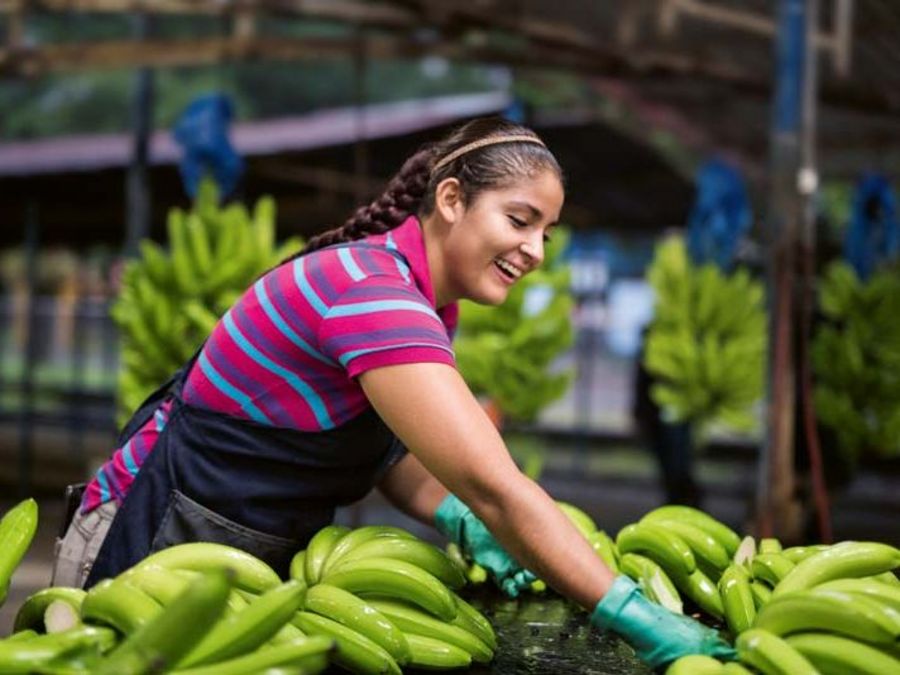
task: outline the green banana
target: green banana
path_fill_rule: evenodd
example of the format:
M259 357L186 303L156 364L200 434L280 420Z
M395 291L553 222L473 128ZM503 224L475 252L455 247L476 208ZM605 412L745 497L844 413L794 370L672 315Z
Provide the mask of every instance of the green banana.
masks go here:
M124 581L116 579L104 579L91 588L85 596L81 604L81 617L84 622L111 626L127 637L161 613L162 606L144 592Z
M118 579L138 588L164 607L170 605L187 587L191 579L175 571L166 569L158 565L152 564L138 564L119 575Z
M705 563L710 569L716 571L716 576L731 563L731 559L725 548L711 535L704 530L690 523L669 520L664 522L666 528L683 539L691 549L699 565Z
M757 628L752 628L740 634L737 638L735 643L740 661L757 669L766 675L820 675L814 666L801 654L784 640L768 631Z
M319 530L312 538L307 545L304 566L305 579L308 585L312 586L321 580L321 575L324 564L339 540L349 533L349 529L339 525L329 525Z
M403 529L398 527L378 525L369 525L354 529L348 533L336 543L324 565L322 573L326 573L342 560L346 554L363 544L374 539L388 538L415 539L414 535Z
M836 633L877 644L892 645L900 635L900 622L892 616L889 609L862 596L831 590L814 592L799 592L773 599L759 611L754 626L779 635L820 630Z
M4 639L0 639L0 644L5 644L10 641L25 640L30 639L39 635L37 631L33 629L25 629L16 631Z
M744 567L736 564L732 564L724 570L718 582L718 587L722 601L726 621L733 634L737 635L751 627L756 617L756 608L750 585L750 578Z
M36 532L38 523L38 505L34 499L29 498L20 502L6 512L0 522L0 607L4 602L7 596L12 576L30 546Z
M186 226L186 215L181 209L174 209L169 212L167 220L167 226L175 281L180 291L186 294L194 294L198 289L198 280L195 274L194 265L191 254L189 239Z
M396 675L401 675L400 667L387 651L367 637L333 620L310 612L302 611L295 614L292 623L309 635L320 635L333 639L336 645L336 650L333 660L336 664L354 673L368 674L389 673Z
M99 654L109 649L117 641L115 630L105 627L81 625L68 631L28 638L0 640L0 673L31 673L40 670L61 656L88 651Z
M635 553L626 553L620 557L620 568L622 572L640 584L645 593L652 599L672 611L679 614L683 614L683 605L680 594L672 580L658 564L649 558ZM657 577L664 586L668 596L665 603L655 589L651 593L650 584L650 579Z
M890 571L900 566L900 551L892 546L875 542L845 541L818 552L803 560L778 584L773 593L773 597L779 597L786 594L812 587L833 579L866 577Z
M300 609L306 589L305 583L295 580L290 580L265 592L250 602L245 609L218 622L196 646L179 662L179 667L184 667L227 660L253 651L274 636L293 616Z
M825 633L801 633L787 637L786 642L803 655L824 675L885 675L889 673L900 673L900 661L880 650L860 642L836 635Z
M462 572L447 554L431 544L420 540L391 537L380 537L361 544L343 556L342 560L329 568L329 573L333 573L349 562L368 557L399 559L420 567L440 580L450 588L459 589L465 586L466 581Z
M425 612L401 602L389 600L370 600L371 604L401 630L408 634L412 633L437 639L455 646L467 652L475 662L488 663L493 659L493 652L491 648L472 633L464 629L437 619Z
M893 571L892 571L870 576L872 579L884 584L890 585L896 587L900 587L900 580Z
M900 589L881 583L870 578L849 578L847 579L836 579L816 586L811 589L812 593L831 590L861 595L878 602L887 605L900 613Z
M497 647L497 637L492 625L486 617L473 606L465 600L451 591L451 594L455 601L458 609L457 617L451 623L451 624L464 629L473 634L486 644L492 651L496 651Z
M581 533L586 538L598 530L595 522L587 513L571 504L563 501L556 501L556 505Z
M604 530L598 530L588 535L588 540L596 553L602 558L604 562L614 574L618 574L619 570L618 559L618 552L614 542Z
M334 641L325 636L302 636L294 640L255 651L249 654L229 660L208 665L173 671L173 675L256 675L269 672L269 669L283 668L295 669L303 675L322 672L327 666L329 653L334 647Z
M688 523L700 528L715 538L726 551L729 556L733 556L741 542L740 538L731 528L700 510L689 506L681 505L664 505L649 512L642 518L640 522L655 522L672 521Z
M213 254L208 235L205 221L196 214L191 212L186 219L185 226L192 259L198 276L202 278L210 273L213 267Z
M252 555L234 547L210 542L191 542L170 547L152 554L144 559L138 566L156 565L168 569L191 570L201 572L226 568L232 569L235 574L233 583L237 587L259 594L281 583L281 579L269 565Z
M775 538L763 538L759 540L758 552L763 554L774 553L782 553L783 548L779 540Z
M305 570L305 563L306 551L304 550L299 551L293 556L289 566L289 578L306 583Z
M829 548L829 545L811 545L807 546L795 546L784 549L781 552L782 555L796 565L798 563L816 553Z
M724 609L721 597L715 583L699 568L690 574L676 573L671 576L677 588L703 610L717 619L724 619Z
M637 524L630 524L621 529L616 538L616 545L620 555L628 553L637 553L642 554L660 564L671 577L675 574L689 575L696 570L696 563L693 553L686 543L678 536L669 532L666 528L658 523L644 522Z
M321 581L355 593L364 594L373 594L403 599L419 606L446 621L452 621L458 614L457 604L450 590L437 578L415 565L399 560L384 558L366 558L346 562L332 571Z
M305 637L302 631L291 623L289 621L266 643L271 646L287 643Z
M757 611L769 602L771 598L772 592L771 587L760 581L751 581L750 588L754 603Z
M304 600L304 611L315 613L337 622L367 637L388 652L399 665L405 665L409 659L409 647L402 631L402 626L394 622L382 612L374 601L367 602L342 589L323 583L310 588Z
M44 623L44 613L52 601L61 600L66 602L78 612L86 594L81 588L57 587L50 587L38 591L27 598L17 611L14 621L13 630L17 632L26 629L45 630Z
M185 591L169 606L130 635L92 670L93 675L137 675L153 671L162 672L175 664L200 641L224 611L231 585L228 579L235 574L216 569L203 574L189 584Z
M406 633L411 653L410 666L423 669L450 669L467 667L471 664L472 658L468 652L448 643L433 638L410 633Z
M751 574L755 580L760 580L768 584L774 589L780 582L784 578L794 569L795 565L782 555L777 553L760 553L753 557L751 564Z
M679 658L670 665L665 671L665 675L722 675L724 668L722 663L711 657L697 654L683 656Z
M738 662L730 662L723 665L722 675L753 675L750 671Z
M859 542L847 541L834 545L803 560L788 574L781 581L773 591L773 599L795 591L803 590L836 578L855 577L864 577L880 574L900 566L900 550L892 546L876 542Z

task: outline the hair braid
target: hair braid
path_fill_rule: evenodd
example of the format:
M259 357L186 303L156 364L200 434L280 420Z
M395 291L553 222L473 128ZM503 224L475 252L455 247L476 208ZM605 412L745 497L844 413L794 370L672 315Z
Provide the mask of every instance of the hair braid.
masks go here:
M434 155L434 145L428 145L418 151L407 160L398 172L390 181L382 194L369 204L359 207L353 215L340 227L329 230L310 239L300 255L335 244L356 240L372 234L381 234L398 226L410 215L416 213L424 197L428 185L429 171Z

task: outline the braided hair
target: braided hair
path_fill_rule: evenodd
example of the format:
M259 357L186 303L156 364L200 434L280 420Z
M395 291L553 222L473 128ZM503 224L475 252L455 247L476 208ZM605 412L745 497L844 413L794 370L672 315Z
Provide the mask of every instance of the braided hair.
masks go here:
M551 170L562 180L561 168L549 150L540 143L515 141L490 145L469 151L442 165L435 172L431 168L455 150L480 139L504 136L527 136L538 139L537 135L529 129L498 117L487 117L473 120L452 131L442 140L424 145L406 160L399 171L389 182L383 193L372 202L359 208L342 226L329 230L311 238L303 249L289 260L330 245L352 241L374 234L382 234L397 227L411 215L426 216L433 211L435 204L435 189L442 180L453 176L459 180L464 205L469 205L483 190L507 187L521 177L532 177L547 169Z

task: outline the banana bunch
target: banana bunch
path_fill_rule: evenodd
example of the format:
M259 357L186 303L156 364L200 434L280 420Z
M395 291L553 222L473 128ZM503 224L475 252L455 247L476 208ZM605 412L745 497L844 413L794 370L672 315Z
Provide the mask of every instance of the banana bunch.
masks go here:
M545 248L545 257L541 268L527 275L512 287L506 301L499 307L487 307L468 302L461 302L458 335L453 344L459 370L473 393L491 398L507 416L530 422L549 403L563 395L572 382L572 372L550 372L553 361L573 343L571 316L573 301L570 289L570 270L559 261L568 241L568 233L560 228Z
M702 426L718 422L742 431L753 428L752 406L762 397L766 354L766 321L763 286L742 268L727 276L713 265L694 266L689 260L683 238L671 237L658 246L646 276L655 293L655 314L647 334L644 360L645 368L659 381L651 388L651 395L668 421L692 421Z
M900 582L893 571L900 568L900 550L884 543L848 541L829 546L817 545L783 548L776 539L763 539L757 544L751 536L743 538L705 598L683 584L690 557L655 532L655 539L640 543L646 554L671 573L677 587L714 619L724 622L735 639L739 663L724 664L705 656L694 655L677 660L666 670L667 675L748 673L759 672L768 675L818 674L869 675L900 672ZM647 515L648 521L665 523L665 529L680 535L685 543L692 541L678 528L697 516L684 508L668 506ZM699 570L710 565L694 542L687 546ZM737 539L730 535L720 542L727 552ZM680 515L679 521L666 520ZM625 547L639 546L635 541Z
M334 642L328 638L308 636L292 624L302 605L306 584L295 580L283 582L267 564L238 549L213 543L192 543L175 546L151 555L113 579L104 579L86 592L79 589L54 587L40 590L25 601L15 616L14 634L0 641L0 672L90 673L100 675L135 675L170 672L185 675L246 675L287 667L291 672L318 673L326 668Z
M25 499L6 512L0 522L0 607L5 602L12 577L31 544L37 529L38 519L38 506L34 499Z
M822 423L833 430L843 452L852 460L868 455L900 456L900 384L894 374L900 365L900 276L896 269L885 268L875 273L868 282L862 282L851 267L844 263L834 263L824 273L819 292L819 306L826 319L815 331L812 347L812 365L816 383L814 393L817 414Z
M294 615L291 623L307 634L327 637L335 641L334 663L354 673L401 673L401 667L428 669L449 669L490 662L497 645L495 632L487 619L456 593L466 582L461 568L443 551L400 528L384 526L365 526L353 530L333 524L320 530L292 560L290 576L308 586L301 611Z
M112 310L112 317L120 328L122 365L119 378L119 416L125 420L151 392L187 361L215 326L219 318L259 275L299 249L303 242L293 237L280 246L275 245L275 204L271 197L260 198L250 214L243 204L232 204L221 209L216 184L208 179L201 186L191 212L175 208L168 213L168 252L151 240L141 241L141 256L128 262L123 272L121 290Z

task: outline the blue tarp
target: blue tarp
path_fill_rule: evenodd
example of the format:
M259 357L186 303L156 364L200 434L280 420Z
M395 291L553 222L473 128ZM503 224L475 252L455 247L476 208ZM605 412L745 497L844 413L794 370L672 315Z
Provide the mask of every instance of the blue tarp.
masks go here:
M692 261L697 264L713 263L727 271L732 266L739 242L752 224L752 214L743 178L735 168L717 159L713 159L705 163L699 170L696 182L697 190L694 205L688 218L687 241L688 252Z
M844 242L844 258L855 270L860 279L867 279L879 264L893 260L900 249L900 225L898 225L896 198L886 177L878 174L866 174L857 184L852 205L851 218Z
M175 140L182 146L184 153L179 165L183 183L188 194L193 198L204 175L209 174L216 180L223 198L234 191L244 170L244 163L233 147L228 136L228 128L233 116L233 108L229 99L222 94L210 94L195 98L179 118L173 130Z

